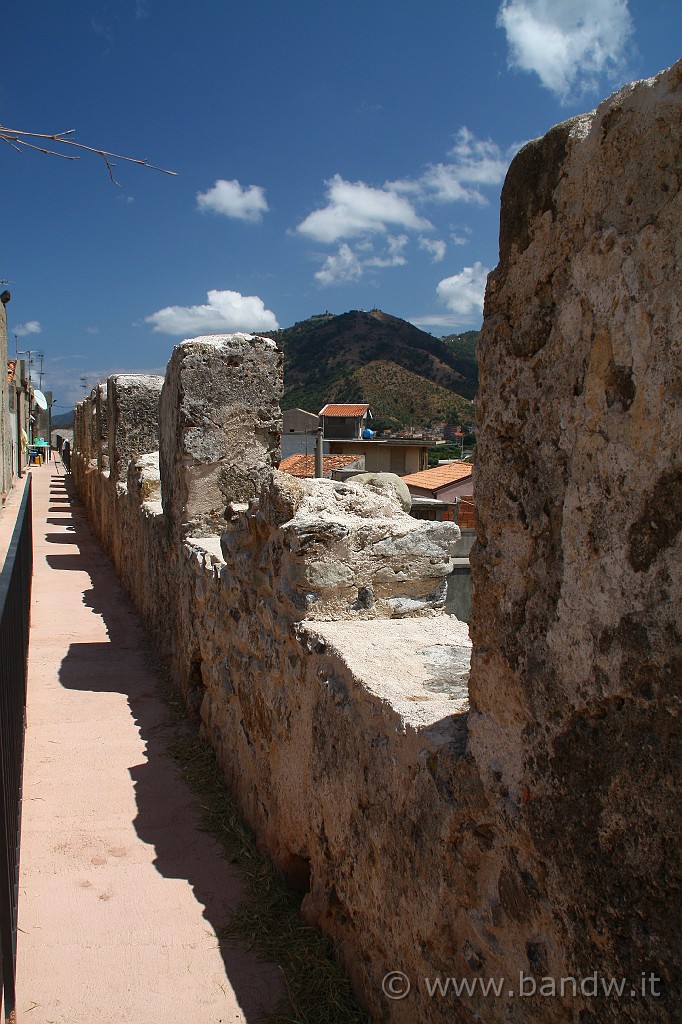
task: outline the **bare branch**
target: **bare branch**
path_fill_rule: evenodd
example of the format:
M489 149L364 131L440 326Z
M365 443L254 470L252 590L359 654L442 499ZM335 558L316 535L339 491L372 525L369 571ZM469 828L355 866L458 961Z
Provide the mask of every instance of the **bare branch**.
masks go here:
M52 134L38 133L11 129L0 125L0 139L19 152L24 148L32 149L47 155L52 155L71 160L79 159L78 157L41 146L27 140L46 140L64 146L70 146L83 151L92 153L99 156L103 159L112 182L120 187L113 174L114 160L120 160L155 170L168 175L176 176L177 172L173 171L151 164L148 159L135 158L113 153L96 147L91 147L65 137L74 134L74 129Z
M17 151L21 153L22 151L21 147L32 149L47 155L52 155L69 160L78 160L77 156L62 153L32 144L22 139L15 140L11 137L7 137L2 134L0 129L0 137Z
M4 142L16 151L21 153L21 148L8 138L3 136L0 136L3 142Z

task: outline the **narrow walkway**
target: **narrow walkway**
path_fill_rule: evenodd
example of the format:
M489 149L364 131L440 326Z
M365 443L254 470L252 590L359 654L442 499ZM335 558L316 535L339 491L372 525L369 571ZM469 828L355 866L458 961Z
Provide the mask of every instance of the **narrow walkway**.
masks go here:
M19 906L18 993L19 1021L34 1024L217 1024L255 1021L283 990L278 972L246 951L220 945L215 934L242 891L240 880L211 837L198 830L196 800L175 774L174 763L163 754L167 719L149 663L149 643L142 625L90 529L84 511L59 463L33 469L34 570Z

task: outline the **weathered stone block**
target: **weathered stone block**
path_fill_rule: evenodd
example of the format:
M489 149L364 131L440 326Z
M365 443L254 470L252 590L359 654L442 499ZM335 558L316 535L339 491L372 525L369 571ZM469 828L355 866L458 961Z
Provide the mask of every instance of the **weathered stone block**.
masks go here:
M412 498L409 489L400 476L393 473L359 473L350 478L353 483L368 486L381 492L387 492L396 497L404 511L409 512L412 505Z
M679 397L682 314L678 271L682 264L682 62L653 79L625 87L591 114L569 121L518 153L502 192L501 262L490 277L479 354L480 375L477 480L478 543L472 554L474 588L471 747L494 799L516 808L508 861L499 873L500 904L532 944L540 933L541 903L530 899L523 872L539 877L556 919L554 941L574 973L635 975L654 957L668 995L633 1013L633 1020L667 1020L679 961L679 932L664 908L679 885L679 860L670 856L679 820L679 694L674 691L682 662L679 625L682 506ZM599 1020L620 1020L621 1009L603 1005Z
M130 459L159 450L159 399L164 378L160 376L137 374L117 374L108 378L107 387L108 441L111 479L120 482L126 482Z
M224 529L226 506L232 502L244 502L257 496L263 484L279 461L279 435L282 427L279 401L282 391L282 354L271 340L242 334L195 338L176 346L171 357L161 398L161 453L160 468L163 506L167 518L183 536L220 533Z
M404 512L394 491L366 487L354 483L325 480L296 480L287 474L275 473L264 487L257 512L251 518L250 532L239 523L228 528L221 537L223 556L230 565L246 550L253 559L254 543L264 544L258 562L272 571L272 586L292 615L320 620L431 614L444 605L445 578L452 568L452 552L459 537L459 528L451 523L428 523L414 519Z
M95 390L95 431L97 443L96 454L99 471L108 471L109 465L108 430L107 401L107 383L99 383Z

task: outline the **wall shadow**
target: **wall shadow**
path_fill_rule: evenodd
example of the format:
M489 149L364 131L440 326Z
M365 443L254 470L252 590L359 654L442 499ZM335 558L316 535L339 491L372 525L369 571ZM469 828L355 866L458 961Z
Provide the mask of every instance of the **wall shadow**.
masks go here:
M246 895L240 873L222 854L214 839L200 830L200 811L197 799L177 775L174 762L164 751L176 731L158 694L159 681L153 670L152 646L145 629L93 533L71 481L68 477L65 486L73 517L59 521L69 533L47 533L46 540L56 548L45 559L54 571L87 573L89 583L83 591L83 603L103 620L108 639L98 643L71 643L59 669L59 682L67 689L101 693L120 693L126 696L133 720L145 745L145 761L127 769L133 782L137 809L133 825L140 839L155 848L154 866L163 877L187 880L206 920L216 933L227 922L230 912ZM227 978L247 1020L257 1020L284 995L282 976L277 966L260 963L252 952L233 944L221 943L219 947ZM60 553L60 545L77 545L78 553ZM169 978L169 986L177 981Z

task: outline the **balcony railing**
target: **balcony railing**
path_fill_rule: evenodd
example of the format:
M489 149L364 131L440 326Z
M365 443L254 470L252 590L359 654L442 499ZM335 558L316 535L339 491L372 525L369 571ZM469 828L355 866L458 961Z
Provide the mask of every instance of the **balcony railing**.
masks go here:
M26 713L26 690L32 570L33 564L31 483L29 476L20 505L19 512L0 577L0 980L5 1020L14 1019L18 882L24 740Z

